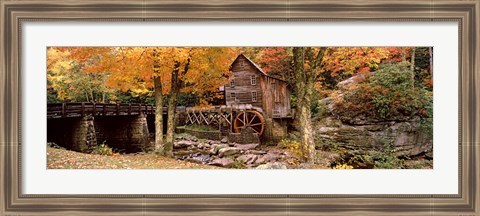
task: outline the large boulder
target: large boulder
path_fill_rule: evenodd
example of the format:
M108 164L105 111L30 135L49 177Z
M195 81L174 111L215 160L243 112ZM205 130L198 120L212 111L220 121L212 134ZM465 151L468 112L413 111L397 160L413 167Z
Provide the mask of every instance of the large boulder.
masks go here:
M235 144L234 147L238 148L245 151L248 150L252 150L256 148L259 144Z
M210 161L209 165L212 165L224 167L229 167L233 166L234 162L233 159L229 158L216 158L218 159L214 159L211 163Z
M175 141L173 147L176 148L185 148L195 146L197 143L195 141L185 140L178 140L180 141Z
M266 151L258 150L248 150L244 153L249 154L261 155L266 154Z
M365 79L365 74L359 74L337 84L337 89L336 93L319 101L320 105L326 108L326 112L324 117L314 122L315 138L317 146L326 147L342 148L348 150L354 151L361 154L367 154L373 152L392 152L397 156L413 156L421 154L428 154L433 151L432 132L425 128L422 124L422 119L414 114L408 115L404 115L392 116L387 119L382 119L365 116L365 114L358 114L354 116L341 115L336 112L335 101L338 101L343 95Z
M239 154L243 151L239 148L233 147L225 147L227 148L222 148L219 150L218 151L218 156L221 157L235 155Z
M218 154L218 153L220 149L229 147L229 145L227 144L212 144L209 151L208 151L210 155L214 155Z
M256 169L287 169L287 166L284 164L280 162L272 162L264 164L263 164L256 167Z
M236 158L236 160L244 164L247 164L248 165L252 164L257 160L259 156L254 154L245 154L243 155L242 155Z
M326 119L315 123L315 136L316 144L327 148L333 146L355 151L361 153L365 153L374 151L381 152L393 151L396 156L412 156L432 152L433 146L431 135L429 136L427 132L422 129L420 121L414 118L412 121L398 122L395 121L371 123L364 125L354 125L346 124L338 120L335 120L331 117L327 117Z
M260 156L255 162L255 164L260 164L270 162L276 161L281 158L282 158L282 155L279 153L273 152L269 151L271 152L268 152L264 155Z

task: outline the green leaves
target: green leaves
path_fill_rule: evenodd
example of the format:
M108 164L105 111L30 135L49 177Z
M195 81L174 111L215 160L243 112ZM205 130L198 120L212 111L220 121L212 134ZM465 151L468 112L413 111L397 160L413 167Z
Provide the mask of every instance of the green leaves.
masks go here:
M388 120L416 115L427 118L431 118L431 113L427 113L425 110L432 106L432 93L422 88L412 88L410 81L410 70L402 64L387 64L380 67L380 69L372 75L368 76L364 81L356 84L340 98L335 103L336 108L335 111L338 115L353 117L360 116L367 118L382 120Z

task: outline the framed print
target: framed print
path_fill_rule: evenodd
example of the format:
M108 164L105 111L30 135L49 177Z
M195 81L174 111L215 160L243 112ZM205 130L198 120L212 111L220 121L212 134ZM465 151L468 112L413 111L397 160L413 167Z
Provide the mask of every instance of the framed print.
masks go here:
M141 1L1 1L1 73L3 110L0 114L1 166L0 214L5 215L217 215L358 215L479 215L478 144L478 86L479 38L479 1L283 1Z

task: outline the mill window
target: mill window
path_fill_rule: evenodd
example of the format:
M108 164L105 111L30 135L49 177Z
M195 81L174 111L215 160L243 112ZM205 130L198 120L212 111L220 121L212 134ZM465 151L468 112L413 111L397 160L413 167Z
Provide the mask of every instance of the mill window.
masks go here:
M240 60L239 63L240 67L243 68L244 68L245 65L243 60Z
M252 102L256 102L257 100L257 92L251 92L252 100Z
M255 75L251 75L251 85L256 85L256 76Z

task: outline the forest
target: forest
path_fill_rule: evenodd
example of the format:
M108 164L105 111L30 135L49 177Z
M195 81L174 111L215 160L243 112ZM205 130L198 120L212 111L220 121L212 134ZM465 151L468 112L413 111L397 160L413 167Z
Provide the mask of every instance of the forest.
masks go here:
M98 140L98 144L84 152L72 152L66 147L54 142L48 142L48 168L310 168L343 169L433 169L433 47L47 47L47 100L48 104L73 103L116 104L150 104L157 107L154 114L154 133L150 132L149 141L151 148L133 154L125 152L106 141ZM261 123L267 127L265 134L257 134L259 142L243 144L239 141L232 142L224 136L214 140L197 137L187 131L214 131L221 127L197 124L183 125L177 109L181 107L205 109L225 104L232 94L226 94L227 85L234 88L232 65L241 53L259 72L259 83L264 77L284 82L288 91L288 104L291 116L281 120L267 115ZM276 133L275 128L268 130L269 125L275 126L279 122L284 133ZM255 99L269 96L264 92L252 94ZM259 114L265 116L266 110L260 110Z

